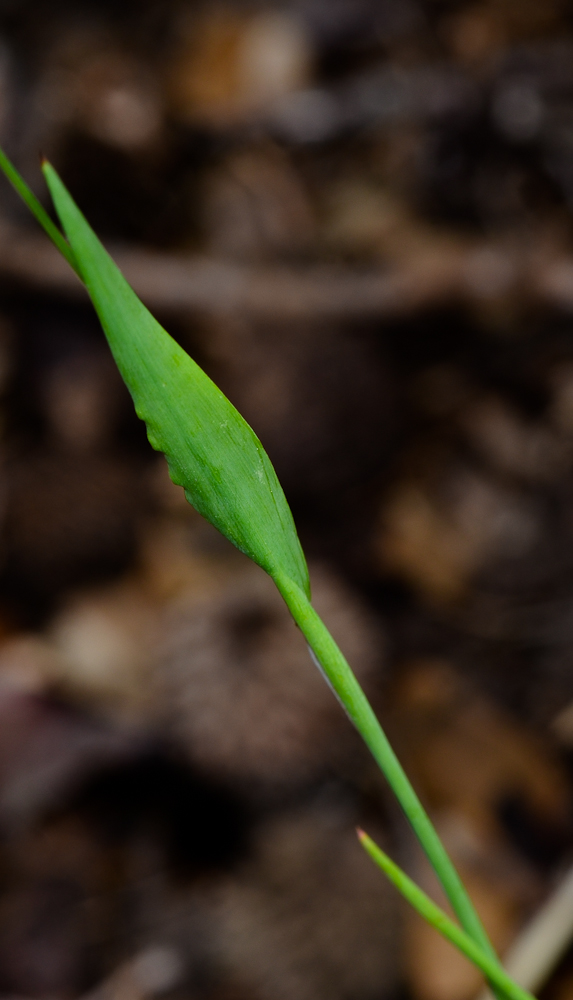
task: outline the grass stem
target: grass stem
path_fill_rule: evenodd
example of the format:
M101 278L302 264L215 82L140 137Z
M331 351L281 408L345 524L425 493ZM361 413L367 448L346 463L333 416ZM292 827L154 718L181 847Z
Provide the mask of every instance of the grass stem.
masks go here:
M432 823L389 742L351 668L324 624L300 588L288 578L278 578L275 582L334 692L386 777L441 883L454 911L467 934L489 958L501 970L497 956L470 898ZM490 986L499 994L494 982Z

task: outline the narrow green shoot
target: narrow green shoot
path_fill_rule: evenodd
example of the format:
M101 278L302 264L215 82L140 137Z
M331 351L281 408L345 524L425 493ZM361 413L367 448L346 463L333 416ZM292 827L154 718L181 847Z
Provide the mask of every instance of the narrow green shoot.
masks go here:
M360 842L370 857L382 870L399 891L420 915L482 971L489 981L511 1000L533 1000L532 995L513 981L494 959L484 951L459 927L387 856L363 830L357 829Z
M0 147L0 167L10 182L56 247L65 258L76 273L80 276L78 266L72 249L29 187L19 173L14 167Z

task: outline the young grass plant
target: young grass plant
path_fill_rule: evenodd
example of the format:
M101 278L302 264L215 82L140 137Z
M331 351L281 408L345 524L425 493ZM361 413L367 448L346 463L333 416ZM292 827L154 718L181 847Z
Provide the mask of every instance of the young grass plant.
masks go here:
M256 435L219 389L159 324L135 294L86 221L52 166L44 162L43 170L65 237L61 234L1 149L0 166L58 249L83 281L102 325L117 364L133 398L137 415L145 421L151 446L165 454L173 482L183 487L188 500L200 513L271 576L308 643L315 660L389 782L442 885L463 930L457 927L364 834L361 841L370 855L422 915L459 948L485 974L498 997L522 1000L530 996L505 974L470 899L431 822L390 745L346 659L311 604L307 566L287 501L270 461Z

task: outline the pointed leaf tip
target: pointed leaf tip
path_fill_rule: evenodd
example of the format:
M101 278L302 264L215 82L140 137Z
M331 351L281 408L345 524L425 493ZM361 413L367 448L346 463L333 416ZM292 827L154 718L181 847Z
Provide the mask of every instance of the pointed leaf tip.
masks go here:
M42 168L61 222L116 361L133 398L137 414L146 422L151 445L165 454L173 481L184 488L189 502L237 546L277 580L285 576L295 582L308 596L310 591L307 567L288 504L271 462L252 429L213 382L159 324L135 294L79 210L52 166L47 161Z

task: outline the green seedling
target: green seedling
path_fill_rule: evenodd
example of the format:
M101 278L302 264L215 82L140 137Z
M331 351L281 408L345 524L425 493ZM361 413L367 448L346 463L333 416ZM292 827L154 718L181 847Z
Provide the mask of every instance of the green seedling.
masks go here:
M217 387L150 314L111 259L50 164L42 167L65 237L58 230L11 163L0 150L0 166L46 232L85 284L121 373L131 393L138 415L145 421L151 446L165 454L173 481L183 487L190 504L271 576L310 647L314 658L388 780L441 883L465 933L449 922L456 932L450 939L484 972L497 995L522 1000L527 996L503 971L475 909L430 820L387 739L347 661L312 606L306 564L288 504L272 465L255 433ZM408 877L393 865L394 882L413 903ZM435 923L426 906L425 917Z

